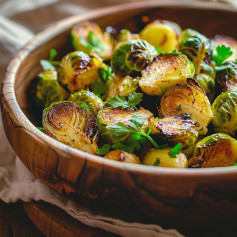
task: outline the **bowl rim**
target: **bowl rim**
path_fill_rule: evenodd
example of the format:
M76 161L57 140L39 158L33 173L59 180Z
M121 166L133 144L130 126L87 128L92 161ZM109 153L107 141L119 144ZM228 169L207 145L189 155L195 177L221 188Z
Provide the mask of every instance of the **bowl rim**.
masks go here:
M51 146L62 152L66 151L77 157L83 157L93 162L115 168L119 170L121 169L125 169L129 172L135 173L139 173L144 175L148 174L156 176L167 175L172 176L176 178L186 176L190 177L190 176L198 178L212 177L212 178L229 175L227 176L237 175L237 168L233 166L198 169L177 168L159 167L124 163L106 159L100 158L96 155L93 155L70 147L52 138L38 130L25 115L18 103L16 97L14 84L15 82L15 77L19 71L22 63L26 58L28 54L32 52L42 44L59 35L70 28L72 25L81 20L89 20L93 18L121 11L117 9L130 9L134 8L134 2L122 4L91 10L83 14L74 15L61 20L53 24L34 36L23 48L19 50L13 59L9 63L3 80L1 89L2 95L2 108L7 105L12 112L10 115L18 124L22 124L22 117L23 119L28 131L30 131L30 135L44 141L46 144ZM179 7L186 8L219 10L237 13L237 9L222 3L204 2L197 1L191 2L189 0L180 2L163 0L159 1L142 1L136 2L136 9L144 7L144 2L147 7ZM9 103L9 98L11 98L11 103ZM60 25L60 29L56 26Z

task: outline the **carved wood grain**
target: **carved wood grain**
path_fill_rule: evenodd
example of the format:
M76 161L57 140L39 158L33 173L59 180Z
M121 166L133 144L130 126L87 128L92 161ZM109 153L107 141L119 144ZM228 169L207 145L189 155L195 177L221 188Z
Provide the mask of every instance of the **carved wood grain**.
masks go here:
M164 1L158 2L135 2L122 6L118 6L91 12L84 15L75 16L58 23L40 34L17 54L16 58L10 63L2 84L2 114L5 131L10 142L16 153L27 167L43 182L63 194L75 200L79 200L98 209L102 209L106 212L119 213L123 210L123 217L132 220L140 220L166 224L175 219L174 225L194 224L205 222L211 218L220 219L224 215L230 218L237 215L237 171L235 167L207 169L201 170L189 170L149 167L120 163L87 154L69 147L56 141L39 131L36 127L41 119L40 113L27 95L27 89L31 80L40 70L39 61L43 58L47 58L50 49L54 48L60 52L60 56L71 50L69 42L69 31L74 23L83 20L93 20L99 23L104 28L108 25L120 28L128 28L134 31L138 31L142 25L140 20L142 15L147 15L152 19L162 18L175 21L180 24L182 28L191 27L198 30L209 37L219 34L226 34L237 38L237 10L223 5L215 5L208 3L177 3L170 4Z

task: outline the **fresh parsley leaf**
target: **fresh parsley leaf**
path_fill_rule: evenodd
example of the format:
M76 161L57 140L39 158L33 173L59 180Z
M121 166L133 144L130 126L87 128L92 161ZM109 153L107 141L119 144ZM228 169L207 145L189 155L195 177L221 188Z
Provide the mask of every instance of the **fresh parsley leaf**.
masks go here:
M237 166L237 162L233 164L233 166Z
M128 146L120 142L116 142L118 143L113 144L111 147L116 150L116 149L125 151L129 152L133 152L134 151L134 147L130 146Z
M143 93L134 93L136 92L129 94L128 99L128 101L126 100L124 96L119 95L116 97L110 98L108 102L113 108L122 107L122 109L124 109L128 107L134 107L136 110L136 105L141 102L143 95Z
M158 166L160 163L160 158L157 158L153 165L156 166Z
M171 158L176 158L177 155L181 152L182 148L183 148L181 143L179 143L171 149L168 153Z
M105 155L109 153L110 148L110 144L104 144L102 147L102 148L97 149L96 152L98 155Z
M90 107L85 103L82 103L81 105L85 110L86 108L87 113L91 113Z
M131 120L127 122L128 125L133 128L137 131L140 131L142 127L145 122L145 121L141 119L141 117L136 115L132 115L131 118Z
M182 110L182 105L179 105L177 109L178 111Z
M55 67L47 60L40 60L40 63L43 69L43 70L47 71L48 70L54 71L55 69Z
M157 46L155 46L155 48L158 54L164 54L164 53L163 49Z
M127 126L123 123L121 122L116 123L118 124L114 124L106 126L106 128L112 131L113 131L114 135L117 136L122 136L128 134L135 134L136 132L136 130Z
M56 50L55 49L51 49L50 52L49 60L52 61L56 56L58 54Z
M199 64L203 67L204 70L210 72L212 75L214 72L213 68L209 65L203 62L204 63Z
M107 87L106 83L105 83L99 79L97 80L96 80L93 86L93 93L100 96L100 97L106 93L107 91Z
M42 131L43 129L43 127L37 127L38 130Z
M232 52L230 47L226 47L225 45L220 45L222 46L217 46L212 55L212 58L215 62L217 66L219 66L234 53Z

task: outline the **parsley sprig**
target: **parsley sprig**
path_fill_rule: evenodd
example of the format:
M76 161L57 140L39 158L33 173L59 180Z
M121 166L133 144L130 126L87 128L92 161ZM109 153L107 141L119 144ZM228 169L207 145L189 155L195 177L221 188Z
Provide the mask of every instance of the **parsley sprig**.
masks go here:
M173 147L168 153L171 158L177 158L177 155L181 152L182 148L183 148L181 143L179 143Z
M212 55L212 59L213 59L217 66L219 66L234 53L232 52L230 47L226 47L225 45L220 45L222 46L217 46Z
M55 61L54 59L57 55L58 54L56 50L55 49L51 49L50 51L49 60L41 60L40 63L44 71L45 70L49 70L53 71L55 70L55 66L57 66L61 64L61 61Z
M130 107L137 109L136 106L138 104L142 101L143 93L137 93L136 92L129 94L129 95L127 99L123 96L119 95L116 97L110 98L108 102L113 108L121 107L123 109Z

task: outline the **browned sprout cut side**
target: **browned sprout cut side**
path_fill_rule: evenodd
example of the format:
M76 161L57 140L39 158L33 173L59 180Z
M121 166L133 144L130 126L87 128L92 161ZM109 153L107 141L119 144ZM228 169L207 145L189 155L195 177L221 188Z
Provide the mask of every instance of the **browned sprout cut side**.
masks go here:
M43 127L45 131L48 135L65 144L80 150L87 152L91 154L96 154L97 146L98 135L98 131L96 123L96 119L92 113L88 113L87 110L73 102L57 102L59 103L54 103L43 111Z
M70 53L69 53L63 57L62 61L58 69L58 80L61 85L68 91L72 93L73 93L82 89L86 89L90 87L95 81L98 77L99 75L98 71L100 67L105 67L105 65L99 57L95 56L90 56L87 54L81 51L75 51Z
M216 167L232 166L237 160L237 141L233 138L225 134L220 133L216 133L205 138L196 144L193 154L193 158L189 160L189 167L201 168Z
M151 118L151 122L149 127L151 130L151 135L156 141L161 143L164 144L168 143L169 146L174 146L178 144L179 143L181 143L183 148L185 148L194 144L198 136L198 132L197 130L199 129L190 118L190 114L181 114L175 116L171 115L161 119L155 118L157 119Z
M186 78L193 77L195 72L194 67L191 61L185 55L181 54L166 54L164 55L160 55L149 65L142 71L142 76L139 82L139 85L143 92L149 95L156 96L160 96L168 89L176 85L177 83L182 84L186 84Z
M160 117L165 117L169 115L175 115L185 113L191 114L191 118L194 122L199 124L204 131L199 131L205 134L207 125L208 125L213 117L213 115L210 103L202 87L200 87L198 83L193 79L188 79L186 85L177 85L168 90L162 97L159 105L158 110Z
M130 152L128 152L121 150L114 150L112 151L111 151L106 155L103 157L111 160L112 160L128 163L138 164L142 164L141 163L138 157L134 154Z

